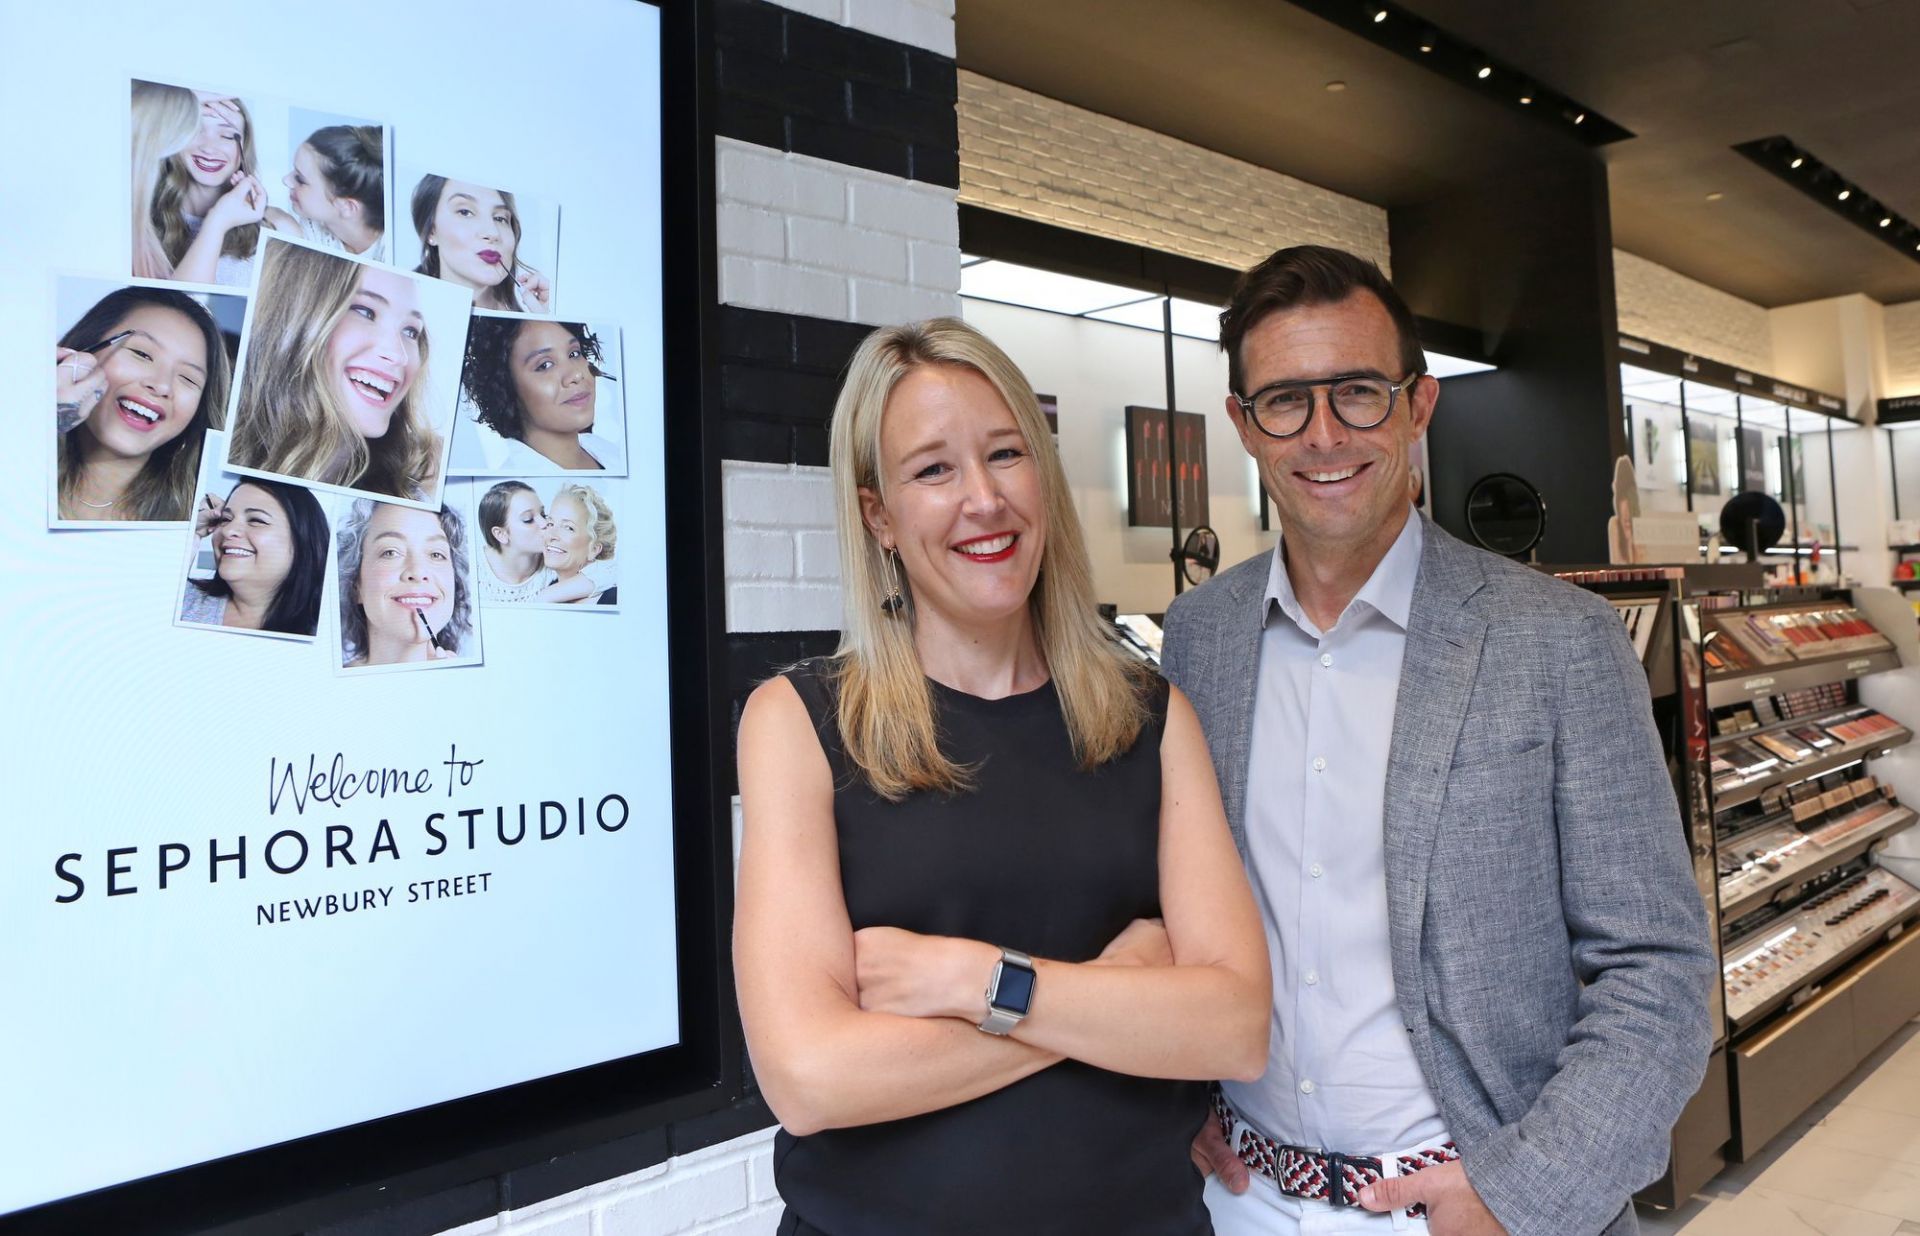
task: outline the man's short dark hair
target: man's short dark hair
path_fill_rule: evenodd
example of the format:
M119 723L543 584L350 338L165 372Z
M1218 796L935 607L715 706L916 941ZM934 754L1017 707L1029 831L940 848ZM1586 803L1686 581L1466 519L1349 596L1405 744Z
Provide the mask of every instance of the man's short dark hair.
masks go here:
M1220 317L1220 344L1228 359L1230 389L1239 395L1248 395L1239 349L1247 333L1270 313L1299 307L1338 303L1358 291L1368 291L1379 300L1395 324L1400 342L1400 361L1405 372L1426 371L1415 318L1406 303L1375 263L1344 251L1325 246L1303 245L1279 250L1240 276Z

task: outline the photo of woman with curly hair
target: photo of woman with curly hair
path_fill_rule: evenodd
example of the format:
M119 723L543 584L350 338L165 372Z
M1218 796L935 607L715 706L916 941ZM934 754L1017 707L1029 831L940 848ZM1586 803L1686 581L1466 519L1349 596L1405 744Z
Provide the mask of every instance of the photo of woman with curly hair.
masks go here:
M619 501L621 481L601 482L598 488L559 478L505 479L481 491L475 483L473 534L477 547L475 572L481 603L486 606L579 608L585 606L613 613L618 601L617 525L613 503Z
M461 411L455 425L452 470L465 475L534 475L580 471L622 475L626 470L624 407L618 386L620 335L617 327L476 313L470 326L461 384Z
M451 369L464 342L465 294L392 268L363 263L276 238L264 245L258 290L249 309L227 466L430 507L438 505L454 387L438 369ZM452 355L434 364L435 344L444 334Z
M345 670L384 666L422 668L480 661L480 642L473 602L473 580L464 519L449 506L434 512L363 499L354 501L336 536L336 560L340 616L340 667Z

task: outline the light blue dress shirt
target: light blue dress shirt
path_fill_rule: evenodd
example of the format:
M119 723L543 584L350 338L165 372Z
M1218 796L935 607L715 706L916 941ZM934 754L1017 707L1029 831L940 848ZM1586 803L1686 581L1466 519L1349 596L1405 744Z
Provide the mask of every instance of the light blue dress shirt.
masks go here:
M1384 856L1384 792L1409 611L1424 540L1421 520L1410 512L1400 536L1331 629L1321 632L1297 600L1277 544L1269 579L1251 738L1246 813L1248 871L1264 923L1272 968L1273 1002L1268 1068L1257 1083L1223 1083L1226 1095L1242 1117L1281 1142L1356 1154L1382 1154L1445 1137L1444 1124L1420 1070L1396 1000L1391 967Z

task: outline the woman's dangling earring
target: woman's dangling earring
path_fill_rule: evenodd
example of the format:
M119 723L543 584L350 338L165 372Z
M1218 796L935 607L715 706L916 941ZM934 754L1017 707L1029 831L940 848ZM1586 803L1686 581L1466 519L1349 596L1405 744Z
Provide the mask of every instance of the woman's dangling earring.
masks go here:
M889 616L897 616L905 604L895 560L895 552L891 546L883 546L883 563L888 582L888 592L880 604L881 611Z

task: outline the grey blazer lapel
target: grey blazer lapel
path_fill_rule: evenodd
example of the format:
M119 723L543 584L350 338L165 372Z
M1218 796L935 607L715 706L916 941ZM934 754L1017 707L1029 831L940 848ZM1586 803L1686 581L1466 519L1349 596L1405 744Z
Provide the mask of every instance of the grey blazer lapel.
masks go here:
M1484 642L1486 620L1466 604L1484 583L1484 573L1475 553L1429 522L1412 600L1385 786L1384 835L1390 934L1396 987L1405 1007L1424 1007L1419 960L1429 864L1452 758L1468 706Z
M1245 808L1255 697L1259 676L1259 662L1266 612L1265 598L1269 572L1248 571L1222 583L1235 588L1235 594L1228 598L1226 636L1217 647L1223 661L1212 669L1226 681L1221 693L1227 724L1224 728L1225 750L1214 752L1217 766L1231 771L1222 787L1224 807L1232 836L1242 855L1246 856Z

